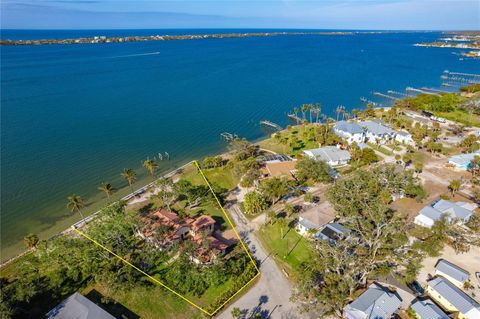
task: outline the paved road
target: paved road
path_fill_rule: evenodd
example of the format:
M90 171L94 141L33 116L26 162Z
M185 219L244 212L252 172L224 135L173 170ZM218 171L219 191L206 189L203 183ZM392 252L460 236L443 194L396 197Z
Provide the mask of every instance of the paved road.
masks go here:
M257 283L250 290L237 300L226 308L218 317L220 319L232 319L231 312L234 307L238 307L245 312L244 319L250 319L257 313L261 313L263 318L282 319L299 319L303 317L296 311L296 307L293 303L289 301L292 291L292 286L286 278L273 259L268 256L266 252L261 246L248 222L245 218L238 210L238 206L232 204L228 210L236 225L236 228L244 239L245 242L254 253L255 258L261 261L260 269L261 275Z

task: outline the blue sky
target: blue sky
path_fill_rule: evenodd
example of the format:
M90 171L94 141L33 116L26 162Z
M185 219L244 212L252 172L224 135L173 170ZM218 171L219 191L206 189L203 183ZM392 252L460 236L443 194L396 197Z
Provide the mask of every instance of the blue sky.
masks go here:
M445 30L480 30L480 0L320 0L312 1L290 0L266 0L262 1L246 0L218 0L214 1L194 0L173 0L167 1L153 0L1 0L1 28L32 29L84 29L175 28L291 28L336 29Z

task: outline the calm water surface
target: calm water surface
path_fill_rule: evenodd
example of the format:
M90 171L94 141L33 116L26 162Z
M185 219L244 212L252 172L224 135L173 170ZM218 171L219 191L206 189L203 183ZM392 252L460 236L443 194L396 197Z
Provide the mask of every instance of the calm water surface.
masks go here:
M294 107L303 103L322 102L324 112L333 115L335 107L340 104L349 108L360 107L359 96L372 98L371 91L402 90L407 86L440 86L440 74L445 70L480 73L480 62L468 59L462 60L449 49L413 47L414 42L437 40L439 33L393 33L343 36L296 36L156 42L138 42L115 44L1 47L1 258L7 258L19 249L24 235L31 232L46 236L79 218L70 214L65 207L67 195L76 193L93 203L100 198L97 188L102 181L112 182L118 189L127 186L119 174L124 167L136 168L141 180L147 177L140 163L148 157L153 158L159 152L168 152L173 160L161 163L161 169L165 170L226 148L219 134L226 131L251 139L258 139L266 134L257 123L265 118L285 126L288 121L286 114ZM3 30L1 38L65 38L78 36L201 33L206 30L76 31L23 31ZM220 29L207 32L225 32Z

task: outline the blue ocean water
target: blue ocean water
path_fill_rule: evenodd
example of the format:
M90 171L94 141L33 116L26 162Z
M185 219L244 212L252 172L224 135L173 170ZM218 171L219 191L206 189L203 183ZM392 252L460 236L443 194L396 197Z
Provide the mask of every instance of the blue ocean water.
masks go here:
M168 152L173 160L161 164L162 170L226 149L219 133L232 132L251 140L260 138L267 133L258 126L260 120L267 119L283 125L288 124L287 113L303 103L321 102L325 113L333 115L335 107L341 104L350 109L361 107L359 96L372 98L371 91L402 90L408 86L440 86L440 74L445 70L480 73L479 60L461 59L451 49L414 47L413 43L436 40L441 34L433 32L406 33L360 34L341 36L319 36L313 35L205 40L136 42L127 43L1 47L1 250L6 254L9 247L17 246L26 233L42 233L70 215L65 207L67 196L74 192L93 201L98 195L97 187L103 181L112 182L118 189L127 186L119 174L124 167L134 167L142 178L146 176L140 162L161 152ZM124 30L54 31L2 30L2 38L65 38L100 35L186 34L211 32L219 33L233 30Z

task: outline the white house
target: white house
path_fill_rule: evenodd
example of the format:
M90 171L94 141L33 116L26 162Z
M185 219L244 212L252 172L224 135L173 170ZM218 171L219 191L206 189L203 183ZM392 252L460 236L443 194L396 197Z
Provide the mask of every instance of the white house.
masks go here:
M327 241L332 245L336 244L337 241L346 237L347 237L347 231L344 227L344 226L338 223L327 223L321 230L316 233L315 238L318 240L323 240Z
M405 144L410 145L414 144L414 142L411 134L407 133L408 132L397 131L395 137L394 137L397 142Z
M477 151L472 153L460 154L450 157L449 162L449 164L453 165L456 169L461 170L467 170L469 169L471 165L471 161L473 160L475 156L480 156L480 151Z
M386 126L380 123L373 121L363 121L358 124L365 129L365 135L368 140L374 143L378 142L381 144L385 143L393 139L397 133L397 132Z
M307 156L316 160L324 161L331 166L338 166L347 165L351 158L350 152L346 151L334 146L326 146L316 149L304 150L303 153Z
M46 314L46 318L51 319L77 318L88 319L115 319L115 317L110 314L96 304L77 292L76 292L63 301L50 311Z
M346 121L338 121L333 128L333 132L338 136L346 140L350 145L352 142L361 143L365 142L365 133L363 128L359 125L355 123L351 123Z
M296 226L296 228L297 232L303 236L308 235L309 233L309 231L314 231L318 230L319 226L312 222L302 217L299 217L299 220Z
M477 207L477 205L472 203L460 202L453 202L446 200L439 200L434 202L430 205L423 208L415 218L414 223L427 228L431 228L435 222L441 219L443 215L446 215L449 222L454 219L464 223L468 221L474 213L474 211Z

